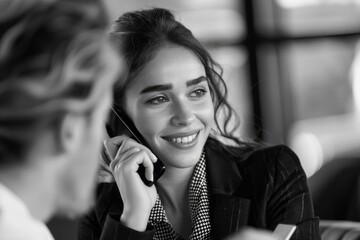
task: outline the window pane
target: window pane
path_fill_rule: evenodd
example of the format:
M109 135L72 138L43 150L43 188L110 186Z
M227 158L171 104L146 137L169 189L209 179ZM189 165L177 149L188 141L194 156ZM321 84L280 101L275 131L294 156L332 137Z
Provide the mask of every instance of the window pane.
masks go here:
M354 40L313 40L315 41L298 42L290 43L283 47L283 52L282 65L284 69L284 80L289 81L293 98L294 120L299 120L345 114L353 111L353 100L351 82L349 78L349 71L354 55L354 48L355 44Z
M264 4L262 0L257 0L257 8L260 31L271 33L278 32L294 36L314 36L332 34L342 34L346 33L359 32L360 22L360 0L272 0Z
M359 95L354 86L360 82L357 73L360 69L359 57L356 53L357 39L353 38L343 38L336 40L317 40L300 43L296 42L287 45L284 50L283 66L289 71L284 79L290 83L290 91L294 97L292 106L294 119L290 126L288 134L290 146L296 151L303 160L303 165L309 176L325 163L340 156L359 155L358 146L360 135L359 116L355 98Z

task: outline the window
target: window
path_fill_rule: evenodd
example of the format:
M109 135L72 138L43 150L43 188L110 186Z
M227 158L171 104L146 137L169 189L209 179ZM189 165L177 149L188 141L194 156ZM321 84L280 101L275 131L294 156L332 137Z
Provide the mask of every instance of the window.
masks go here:
M259 72L260 102L263 123L264 141L288 144L297 152L309 177L325 163L339 156L355 154L359 146L351 141L359 142L360 129L357 125L358 120L357 99L359 94L355 87L359 83L357 71L360 65L356 60L360 30L360 0L278 0L266 1L256 0L252 6L254 14L254 30L257 40L256 51L257 67Z

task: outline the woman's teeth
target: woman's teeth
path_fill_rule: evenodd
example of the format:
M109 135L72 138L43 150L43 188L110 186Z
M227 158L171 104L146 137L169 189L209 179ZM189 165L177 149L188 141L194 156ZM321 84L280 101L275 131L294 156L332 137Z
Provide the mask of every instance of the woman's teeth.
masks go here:
M189 143L191 142L196 138L197 134L196 132L195 134L185 137L179 138L181 137L175 138L170 138L171 141L175 143Z

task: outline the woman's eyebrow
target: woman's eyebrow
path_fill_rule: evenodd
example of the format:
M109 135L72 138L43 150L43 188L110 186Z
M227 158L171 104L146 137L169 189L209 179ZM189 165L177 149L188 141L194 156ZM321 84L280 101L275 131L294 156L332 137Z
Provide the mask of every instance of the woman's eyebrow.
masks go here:
M196 85L200 83L200 82L207 81L207 78L205 76L202 76L198 77L198 78L187 81L186 86L187 84L187 87Z
M162 91L171 90L172 89L172 85L170 84L162 84L158 85L155 85L146 87L143 89L142 89L140 93L143 94L151 92L158 92ZM186 82L187 87L196 85L200 83L200 82L207 81L207 79L205 76L201 76L195 79L190 80Z
M162 85L155 85L147 87L142 90L141 91L140 93L142 94L151 92L155 92L164 91L172 89L172 85L170 84L164 84Z

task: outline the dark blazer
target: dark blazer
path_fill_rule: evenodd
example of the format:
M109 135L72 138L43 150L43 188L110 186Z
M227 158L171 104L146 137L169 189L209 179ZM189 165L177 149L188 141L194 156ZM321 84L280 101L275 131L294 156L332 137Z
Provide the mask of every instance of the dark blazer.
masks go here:
M306 176L297 157L288 147L281 145L280 146L268 147L253 151L245 157L235 157L223 148L215 150L208 146L205 146L207 166L207 171L210 188L210 216L214 239L222 239L246 225L258 228L273 230L279 223L296 224L297 229L291 239L307 240L320 239L319 230L319 219L314 216L312 202L308 187ZM79 240L112 239L152 239L155 230L150 226L146 232L137 232L122 225L119 221L122 210L122 201L116 183L101 183L98 189L98 196L95 208L80 220L78 229Z

